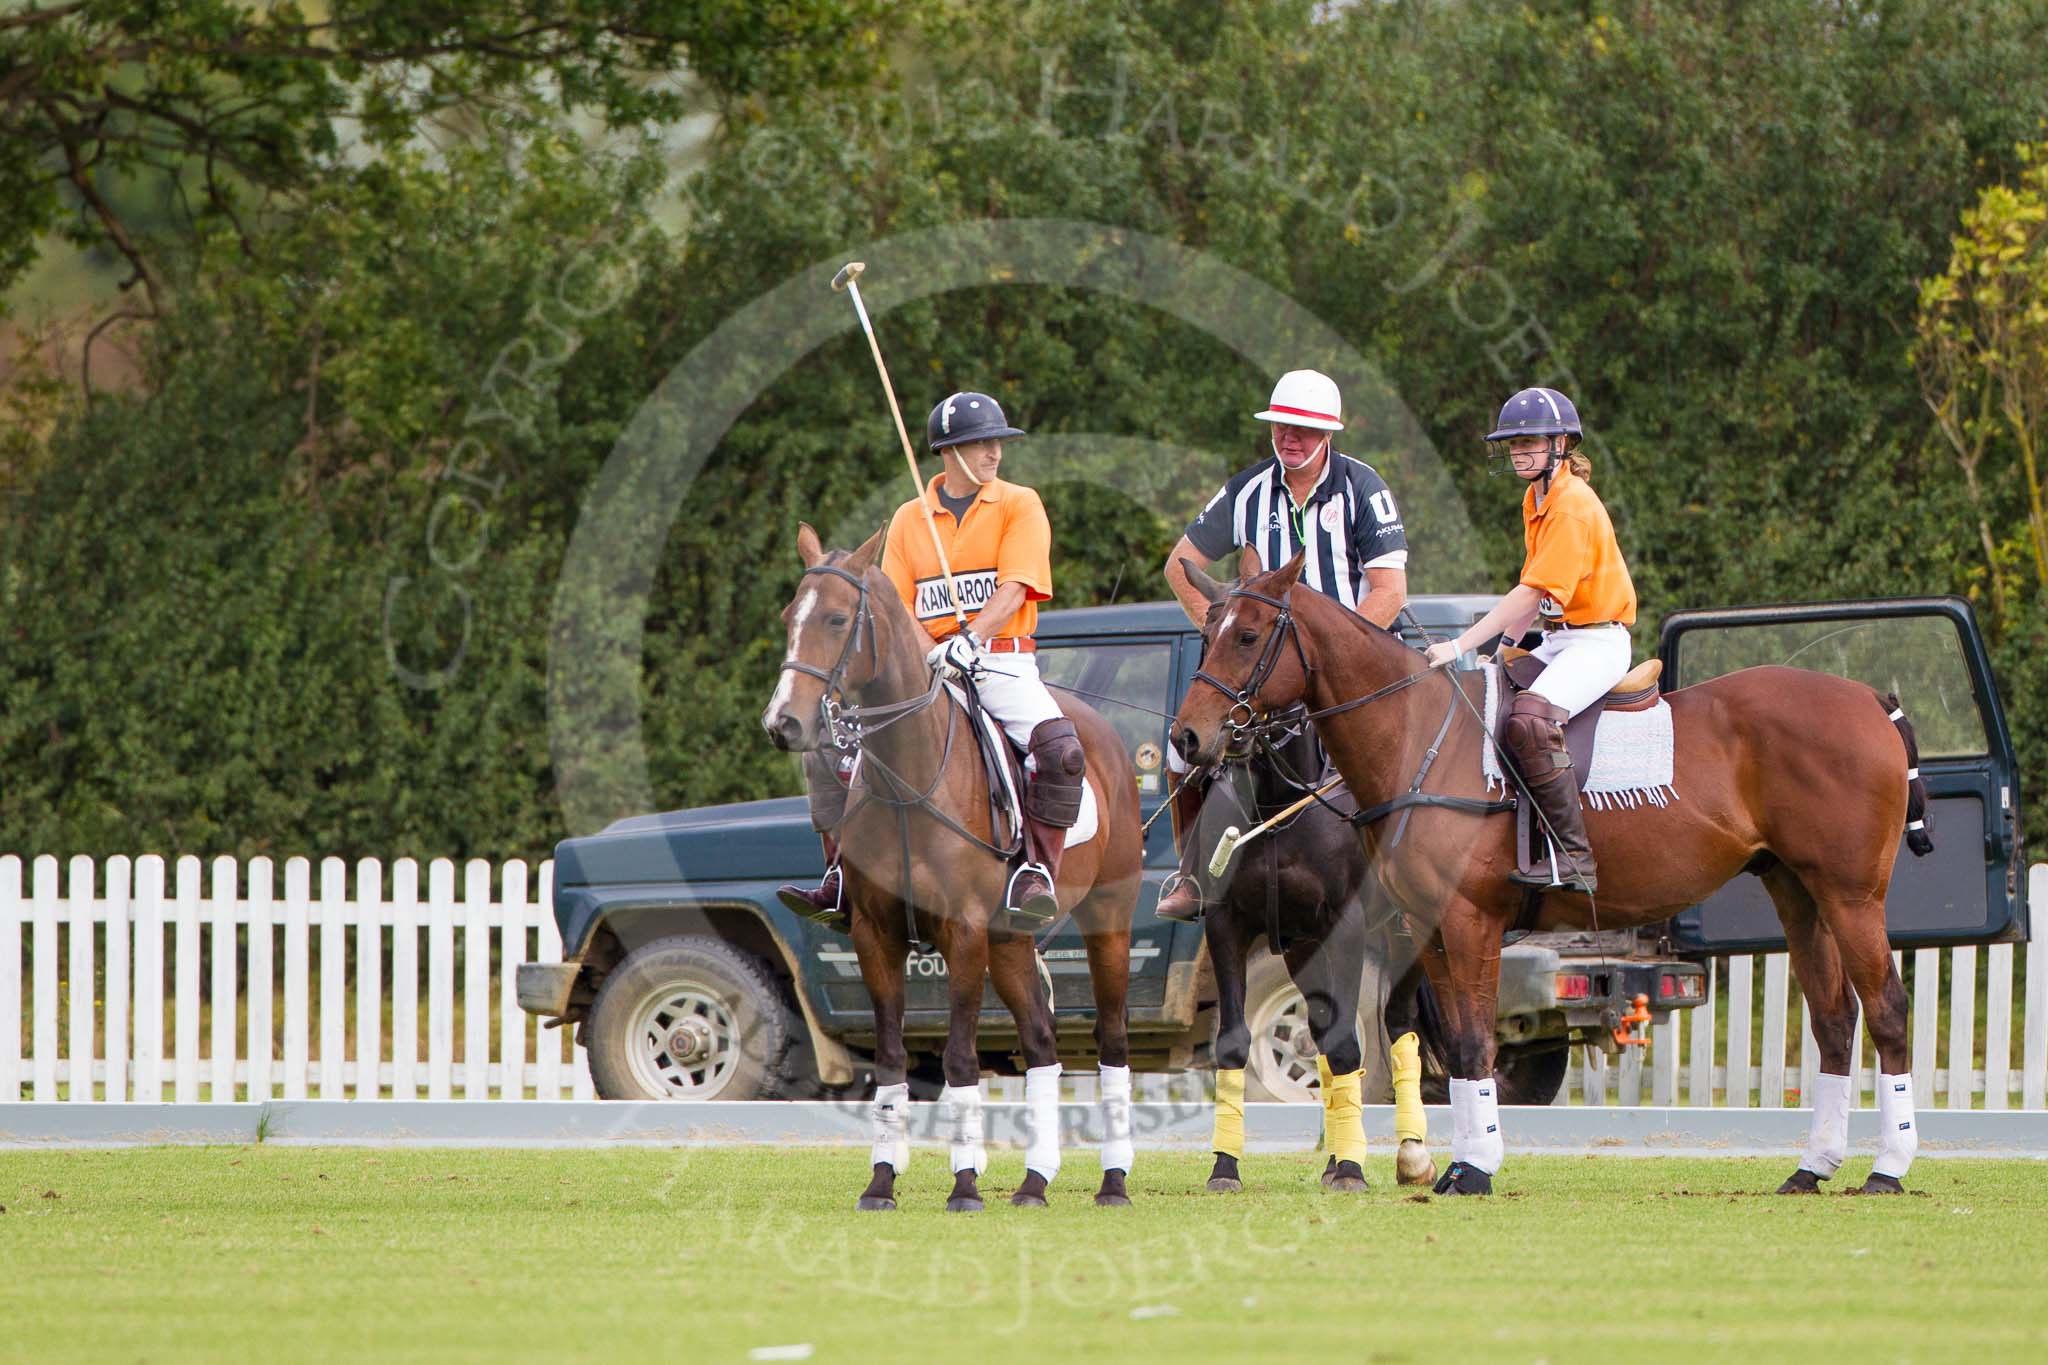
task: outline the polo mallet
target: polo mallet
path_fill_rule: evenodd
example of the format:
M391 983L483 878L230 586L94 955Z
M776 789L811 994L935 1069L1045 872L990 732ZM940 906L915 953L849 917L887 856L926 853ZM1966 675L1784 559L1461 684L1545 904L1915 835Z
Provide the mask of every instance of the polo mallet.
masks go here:
M856 279L865 269L864 262L848 262L831 280L831 290L849 294L870 348L901 443L916 496L945 580L950 600L961 630L966 630L967 621L955 580L936 528L935 520L917 466L916 459L870 319L865 309Z
M1227 827L1208 863L1208 871L1212 877L1221 877L1231 858L1237 850L1274 826L1288 819L1342 784L1341 778L1336 778L1290 805L1271 818L1241 833L1235 825Z

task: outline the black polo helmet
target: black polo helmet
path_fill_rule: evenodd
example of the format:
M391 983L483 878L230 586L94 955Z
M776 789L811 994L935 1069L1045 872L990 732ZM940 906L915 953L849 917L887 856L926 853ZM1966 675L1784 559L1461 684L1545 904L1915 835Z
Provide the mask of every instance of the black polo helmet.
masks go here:
M999 404L990 396L978 392L965 391L952 394L933 409L927 421L928 448L935 451L955 445L988 439L1003 439L1025 436L1025 432L1009 425Z
M1579 416L1571 400L1558 390L1542 387L1529 387L1511 396L1501 409L1495 429L1484 438L1489 444L1527 435L1563 435L1568 437L1567 448L1577 444L1583 433Z

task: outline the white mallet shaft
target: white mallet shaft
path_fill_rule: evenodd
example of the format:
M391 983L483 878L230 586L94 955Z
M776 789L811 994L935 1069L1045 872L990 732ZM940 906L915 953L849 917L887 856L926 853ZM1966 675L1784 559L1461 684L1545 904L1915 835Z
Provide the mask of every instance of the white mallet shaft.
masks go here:
M877 339L857 284L857 278L865 269L864 262L850 262L833 278L832 289L849 293L883 386L913 484L915 493L947 586L950 601L961 630L966 628L967 618L917 467L916 459Z

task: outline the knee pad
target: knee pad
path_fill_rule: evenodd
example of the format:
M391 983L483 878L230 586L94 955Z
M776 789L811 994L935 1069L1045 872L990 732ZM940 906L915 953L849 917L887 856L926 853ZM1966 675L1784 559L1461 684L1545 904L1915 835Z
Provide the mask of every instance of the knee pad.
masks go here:
M827 748L814 750L805 756L804 765L809 812L814 831L828 834L837 829L844 816L849 797L849 775L840 767L840 751Z
M1570 757L1565 743L1562 726L1570 714L1535 694L1524 692L1516 696L1502 727L1502 739L1532 781L1570 767Z
M1086 763L1084 750L1072 720L1063 717L1042 722L1033 730L1025 764L1033 779L1028 782L1024 800L1026 815L1037 822L1059 828L1069 828L1078 820Z

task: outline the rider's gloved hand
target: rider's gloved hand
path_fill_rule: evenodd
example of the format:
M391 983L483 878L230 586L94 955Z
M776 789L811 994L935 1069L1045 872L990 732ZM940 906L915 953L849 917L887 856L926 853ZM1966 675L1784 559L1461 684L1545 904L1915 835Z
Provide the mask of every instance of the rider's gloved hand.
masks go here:
M970 630L963 628L951 637L935 645L927 654L926 661L931 668L944 671L957 677L968 677L980 672L986 649L982 641Z
M1434 643L1428 647L1425 657L1427 665L1432 668L1447 666L1455 663L1462 651L1455 640Z

